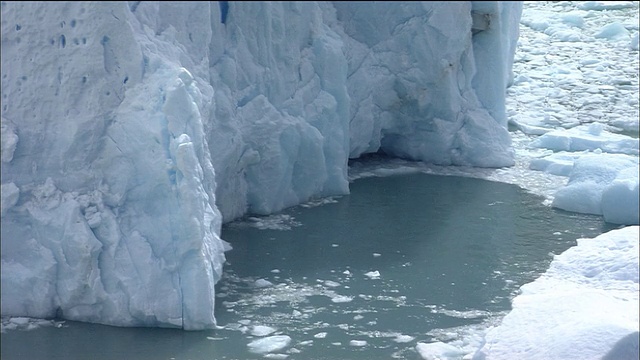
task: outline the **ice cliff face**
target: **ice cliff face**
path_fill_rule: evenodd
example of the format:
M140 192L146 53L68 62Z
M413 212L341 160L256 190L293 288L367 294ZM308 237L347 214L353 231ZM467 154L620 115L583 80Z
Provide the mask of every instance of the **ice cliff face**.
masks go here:
M63 318L125 326L161 326L200 329L214 327L214 285L221 273L226 244L219 237L221 223L249 212L269 213L317 196L348 193L347 159L375 151L434 163L497 167L511 165L512 158L504 113L504 94L509 78L521 7L518 2L397 3L335 2L2 2L2 16L2 274L2 315Z

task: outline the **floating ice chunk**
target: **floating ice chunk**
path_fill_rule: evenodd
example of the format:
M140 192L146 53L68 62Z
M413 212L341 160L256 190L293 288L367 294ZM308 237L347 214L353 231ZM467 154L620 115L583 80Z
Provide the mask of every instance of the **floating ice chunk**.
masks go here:
M587 130L589 134L596 136L600 136L601 135L603 130L604 130L604 125L600 123L593 123L589 125Z
M636 225L640 223L639 216L639 186L638 167L636 166L621 170L614 180L606 186L602 194L601 207L605 221L612 223L621 224Z
M373 253L373 257L379 257L382 255L378 253Z
M516 85L524 83L531 82L531 78L525 75L521 74L520 74L516 76L513 81L513 85ZM511 120L510 121L511 123Z
M547 148L555 151L580 151L600 149L605 152L626 154L633 155L638 155L639 151L639 139L623 135L611 133L605 130L603 125L598 123L594 123L589 125L582 125L567 130L563 129L556 130L546 133L535 140L529 145L532 147Z
M286 359L290 356L287 354L267 354L263 356L265 357L264 358L268 359L272 359L279 360Z
M547 29L550 25L548 19L541 18L536 16L530 17L524 17L524 15L521 21L522 24L527 26L536 31L543 31Z
M348 296L338 295L331 298L331 301L335 303L344 303L353 301L353 297L352 296Z
M594 10L598 11L607 10L617 10L631 8L637 7L636 6L633 1L587 1L579 4L577 7L581 10Z
M460 311L456 310L439 309L431 312L437 313L441 313L451 317L466 319L484 318L489 316L489 313L487 311L477 310Z
M580 65L585 66L587 66L597 64L601 61L601 59L595 58L585 58L579 60Z
M458 358L466 354L465 352L458 347L441 342L427 343L419 342L416 346L416 350L424 360L436 360L443 359Z
M325 280L327 281L324 281L324 285L330 287L339 287L341 284L337 282L329 280Z
M327 334L327 332L321 332L316 334L315 333L314 337L319 339L326 338Z
M295 221L295 217L285 214L277 214L261 217L248 217L247 225L263 230L279 230L283 231L290 230L294 227L300 226L302 223Z
M10 319L10 323L11 322L18 325L25 325L29 323L30 319L27 317L14 317Z
M547 133L553 130L548 128L531 125L526 124L518 122L514 120L510 120L510 123L514 125L521 131L526 134L531 135L542 135Z
M631 50L638 51L640 48L640 32L637 32L631 39L630 44L629 46Z
M379 279L381 275L380 275L379 271L375 270L377 271L371 271L364 274L366 276L372 279Z
M569 176L573 168L575 160L584 154L576 154L564 152L555 153L539 158L530 159L530 169L534 170L547 172L547 173L560 176Z
M333 196L319 199L312 199L307 202L300 205L301 207L310 208L338 202L339 201L335 199L337 198Z
M276 331L276 329L272 327L261 325L254 325L251 330L250 334L254 336L258 336L260 337L264 336L269 335Z
M563 23L576 27L581 28L584 26L584 21L583 17L579 14L573 13L568 13L560 16L560 20L561 19Z
M398 343L405 343L413 341L415 338L415 337L407 335L400 334L395 337L394 341Z
M281 350L289 345L291 341L290 337L286 335L276 335L258 339L251 342L247 345L250 352L260 354L264 354Z
M627 224L638 224L638 215L637 209L638 197L633 195L638 193L638 158L632 156L617 154L591 154L579 158L572 169L567 186L558 190L553 201L552 206L565 210L598 215L603 215L603 201L611 222L618 222L627 221Z
M546 30L545 33L551 36L555 39L562 42L580 42L583 40L579 32L572 29L568 29L555 27L552 27Z
M363 340L351 340L349 344L350 346L359 347L363 347L367 345L367 341Z
M253 286L257 288L261 288L273 286L273 282L272 284L270 281L263 279L257 279L253 284Z
M3 317L1 323L0 328L0 332L4 333L5 332L11 330L23 330L28 331L36 329L42 327L51 327L62 328L65 321L57 321L34 318L24 317Z
M603 38L611 40L629 39L629 34L628 30L624 26L624 25L618 22L616 22L607 25L601 28L594 36L596 38Z

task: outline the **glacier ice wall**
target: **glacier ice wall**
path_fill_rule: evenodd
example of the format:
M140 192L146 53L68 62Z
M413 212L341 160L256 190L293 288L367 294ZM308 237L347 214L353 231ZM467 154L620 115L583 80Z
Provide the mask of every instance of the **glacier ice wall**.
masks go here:
M381 150L391 155L445 165L466 165L496 167L511 165L513 161L504 113L504 101L506 85L503 74L510 73L512 58L502 49L503 43L514 44L509 48L514 52L520 11L518 3L491 2L492 6L477 5L473 2L417 2L395 3L375 2L366 6L356 2L336 2L337 16L346 46L346 54L349 61L348 87L351 101L350 122L350 157L356 157L362 154ZM497 108L503 109L493 117L489 111ZM482 19L484 23L473 21L475 17Z
M320 196L348 193L347 159L378 151L397 156L443 164L501 167L513 162L504 114L504 94L509 78L521 6L519 2L370 2L2 2L2 140L2 249L2 315L63 318L123 326L156 326L201 329L214 327L214 285L220 276L227 244L219 237L221 223L249 212L266 214Z

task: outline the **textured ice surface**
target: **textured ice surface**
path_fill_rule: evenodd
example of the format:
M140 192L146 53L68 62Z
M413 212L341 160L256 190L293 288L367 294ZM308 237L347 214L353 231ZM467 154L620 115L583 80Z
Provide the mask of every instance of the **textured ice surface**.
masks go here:
M503 319L502 324L488 331L485 344L473 359L511 359L515 358L538 359L633 359L638 357L638 253L639 229L636 225L608 232L593 239L579 239L578 245L555 257L548 271L537 280L522 287L521 292L513 301L513 310Z
M527 3L521 21L523 25L514 64L514 72L517 76L507 98L510 122L526 135L527 149L521 152L534 155L528 165L530 169L564 177L563 184L550 192L553 206L568 210L603 215L607 222L622 224L638 224L638 137L638 52L632 47L638 36L638 2L607 2L591 1L578 3Z
M584 213L603 215L606 221L621 224L639 224L638 215L638 200L639 196L638 187L638 159L634 157L616 154L597 154L583 156L576 160L569 176L568 184L556 192L553 206L566 210Z
M600 122L584 126L578 126L567 130L561 129L546 133L532 142L530 146L546 148L555 151L531 160L529 168L547 172L551 174L569 177L567 185L559 189L554 195L553 206L570 211L603 215L606 221L619 224L639 224L638 205L638 139L608 132Z
M514 164L504 113L504 94L509 78L521 7L520 3L421 3L229 2L227 7L211 2L5 2L2 7L2 314L11 316L54 317L126 326L164 326L197 329L214 327L214 285L220 275L227 245L219 238L220 224L249 212L265 214L317 197L348 193L347 158L381 150L393 155L437 163L496 167Z
M604 125L600 123L593 123L589 125L578 126L567 130L563 129L548 132L538 138L531 143L531 146L545 148L557 151L577 151L594 150L599 149L604 152L613 153L619 153L633 155L639 155L639 139L606 131Z
M584 126L578 126L567 130L561 129L546 133L532 142L530 146L545 148L555 151L531 160L529 168L547 172L551 174L569 177L567 185L559 189L554 195L553 206L570 211L603 215L606 221L619 224L639 224L638 205L638 139L608 132L600 122Z
M416 350L423 360L427 360L448 359L459 358L466 354L461 350L458 347L441 342L437 342L429 343L418 342L416 346Z

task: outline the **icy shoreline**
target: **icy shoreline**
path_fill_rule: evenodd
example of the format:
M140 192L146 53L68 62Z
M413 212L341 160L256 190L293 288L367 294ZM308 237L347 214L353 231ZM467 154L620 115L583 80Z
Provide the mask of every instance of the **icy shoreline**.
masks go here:
M475 354L474 359L511 359L516 358L533 360L560 359L638 359L639 289L638 285L639 237L640 226L631 226L610 231L592 239L578 239L578 245L554 257L549 270L533 282L521 287L520 294L512 300L513 310L506 315L499 326L488 330L483 347Z

